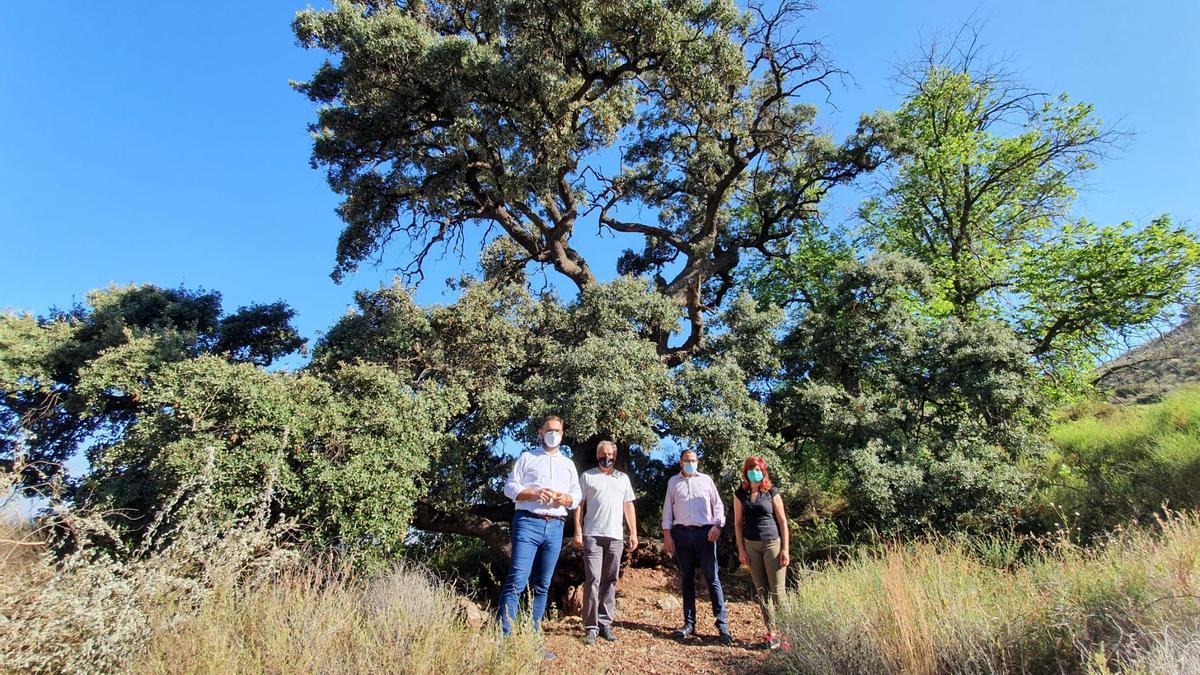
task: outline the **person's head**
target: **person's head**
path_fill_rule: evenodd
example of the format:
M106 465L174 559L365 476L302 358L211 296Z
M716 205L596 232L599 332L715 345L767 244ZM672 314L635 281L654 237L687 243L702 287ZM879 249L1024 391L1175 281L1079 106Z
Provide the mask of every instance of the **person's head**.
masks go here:
M539 430L539 436L544 447L552 449L557 449L563 438L564 430L563 420L559 417L555 415L550 415L544 421Z
M748 491L753 483L758 483L761 490L768 491L773 487L770 479L768 469L765 460L760 457L753 456L745 460L742 470L743 480L742 487Z
M615 463L617 452L616 444L611 441L605 440L597 444L596 455L597 463L602 470L611 471Z
M686 474L693 474L698 472L698 455L694 450L688 449L681 453L679 462L681 470Z

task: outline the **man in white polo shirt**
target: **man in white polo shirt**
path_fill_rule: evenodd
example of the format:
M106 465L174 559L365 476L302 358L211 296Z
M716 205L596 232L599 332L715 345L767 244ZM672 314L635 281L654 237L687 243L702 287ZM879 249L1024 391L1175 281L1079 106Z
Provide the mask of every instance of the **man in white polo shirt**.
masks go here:
M573 545L584 550L585 568L583 623L587 645L595 645L598 635L610 642L617 641L611 627L615 616L615 586L619 571L624 539L622 527L622 516L629 531L629 552L635 550L638 544L633 490L628 476L614 468L617 453L615 444L610 441L602 441L597 448L598 466L583 473L580 477L582 500L574 514L575 532Z

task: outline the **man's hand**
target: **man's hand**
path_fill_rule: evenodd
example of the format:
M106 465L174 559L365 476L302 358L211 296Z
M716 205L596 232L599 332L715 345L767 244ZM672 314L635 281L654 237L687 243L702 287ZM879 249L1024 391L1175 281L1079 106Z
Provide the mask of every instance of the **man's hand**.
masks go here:
M537 501L541 504L548 505L554 502L557 494L554 490L547 488L539 488L537 494Z
M553 495L553 503L563 506L567 508L571 508L573 501L573 497L568 493L564 493L555 491L551 491Z
M744 550L739 550L739 554L738 558L741 565L745 566L749 566L748 556Z
M629 538L627 547L627 551L631 553L637 549L639 544L638 537L636 533L632 533Z
M672 537L668 531L664 537L664 548L669 555L675 555L675 548Z
M581 550L583 547L583 538L581 533L578 532L574 535L572 543L573 547L577 550Z
M722 530L719 526L713 525L710 529L707 536L708 541L712 542L716 542L720 538Z

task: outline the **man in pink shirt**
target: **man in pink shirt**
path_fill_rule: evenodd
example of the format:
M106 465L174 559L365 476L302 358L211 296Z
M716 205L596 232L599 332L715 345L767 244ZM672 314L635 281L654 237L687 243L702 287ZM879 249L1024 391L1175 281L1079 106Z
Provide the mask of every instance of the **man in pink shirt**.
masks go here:
M676 556L682 583L684 623L672 636L679 640L685 640L695 632L696 619L695 596L695 572L698 566L708 583L715 622L721 644L732 644L727 622L723 592L718 573L716 546L725 522L724 507L714 482L709 476L698 472L698 454L691 450L685 450L681 455L680 462L681 472L669 479L663 510L662 526L666 551Z

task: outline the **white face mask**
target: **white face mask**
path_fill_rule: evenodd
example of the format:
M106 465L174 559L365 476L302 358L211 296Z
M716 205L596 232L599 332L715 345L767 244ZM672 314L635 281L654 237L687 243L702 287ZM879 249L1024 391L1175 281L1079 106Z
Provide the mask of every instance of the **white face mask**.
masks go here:
M554 430L546 432L543 437L543 442L546 447L551 448L557 448L561 442L562 438L562 432Z
M687 461L682 463L682 469L684 473L689 475L697 473L698 465L696 461Z

